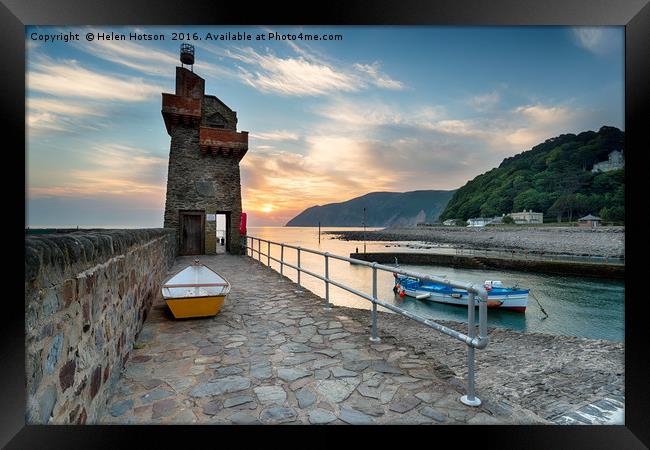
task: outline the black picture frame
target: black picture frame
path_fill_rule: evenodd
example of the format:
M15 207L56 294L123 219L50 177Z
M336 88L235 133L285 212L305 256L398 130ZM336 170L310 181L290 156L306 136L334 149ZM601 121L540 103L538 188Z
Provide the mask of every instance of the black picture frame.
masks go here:
M19 259L24 246L10 233L24 232L25 224L17 211L25 211L25 175L16 168L27 164L21 148L25 148L25 25L167 25L176 24L287 25L518 25L625 25L626 238L625 365L625 426L489 426L419 427L253 427L220 427L217 431L213 427L85 426L25 426L24 309L17 301L18 293L5 298L0 342L2 367L0 387L0 444L9 448L123 448L142 436L148 447L171 442L178 437L202 445L199 440L204 438L215 445L228 442L224 434L238 434L238 440L227 443L232 446L252 439L278 436L285 444L294 442L302 446L334 446L361 430L366 446L371 440L386 441L388 434L416 445L467 445L512 448L646 448L650 446L649 407L649 361L645 328L647 304L641 290L645 237L640 234L645 203L642 152L650 150L649 133L645 128L649 113L650 6L647 0L602 1L582 0L502 0L488 2L484 0L376 0L372 2L353 0L302 3L286 2L247 3L203 1L69 0L2 0L0 7L0 35L2 86L1 116L5 135L3 153L5 209L14 220L5 220L5 242L17 246L4 253L12 286L20 286ZM289 439L283 434L297 431L304 435L299 439Z

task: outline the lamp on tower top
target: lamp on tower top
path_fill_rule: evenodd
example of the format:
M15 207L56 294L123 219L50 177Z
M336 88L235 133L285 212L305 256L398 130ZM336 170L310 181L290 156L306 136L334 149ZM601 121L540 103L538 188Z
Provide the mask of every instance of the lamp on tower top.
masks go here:
M183 68L183 64L190 65L191 72L193 72L193 69L195 49L193 45L185 43L180 45L180 60Z

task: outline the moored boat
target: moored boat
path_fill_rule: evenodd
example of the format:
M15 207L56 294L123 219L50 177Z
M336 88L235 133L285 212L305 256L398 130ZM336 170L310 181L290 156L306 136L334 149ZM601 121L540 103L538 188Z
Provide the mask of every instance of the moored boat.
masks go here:
M230 284L223 276L203 265L198 259L191 264L167 280L162 287L162 294L165 301L175 318L207 317L216 315L220 310L230 290Z
M440 283L394 274L395 280L395 284L394 291L401 296L408 296L413 298L455 305L468 306L468 291L463 289L453 288L446 284ZM501 281L495 280L486 280L484 286L488 294L488 299L487 304L488 308L525 312L528 301L529 289L520 289L516 287L504 287ZM478 297L475 304L478 305Z

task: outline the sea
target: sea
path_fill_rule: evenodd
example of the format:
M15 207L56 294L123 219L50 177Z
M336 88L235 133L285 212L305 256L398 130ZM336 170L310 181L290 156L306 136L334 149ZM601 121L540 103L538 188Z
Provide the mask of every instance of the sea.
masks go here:
M531 290L526 313L492 310L488 310L488 326L499 327L521 331L619 341L624 341L624 313L625 291L624 281L570 276L562 276L503 270L463 269L431 265L415 265L399 264L402 268L465 282L482 283L486 280L501 280L505 286L517 286ZM418 242L352 241L337 239L335 234L325 233L340 230L364 230L356 228L322 227L320 235L318 227L248 227L248 235L281 243L285 243L349 257L354 251L381 252L398 252L417 247ZM405 297L401 298L393 292L394 278L391 272L378 271L378 298L423 317L435 320L467 322L467 308ZM372 294L372 269L330 258L329 273L331 279L368 294ZM371 305L369 301L334 286L330 285L330 302L337 305L371 310ZM324 274L324 260L322 256L301 252L301 267L319 274ZM301 285L323 298L326 293L323 281L303 273L301 277ZM296 251L285 247L285 260L296 265ZM297 281L296 270L285 267L284 274L293 280ZM271 256L280 258L280 246L271 246ZM446 245L440 249L447 253L455 249ZM271 260L271 267L279 271L279 264ZM266 254L266 245L262 244L262 252ZM379 228L365 228L369 231Z

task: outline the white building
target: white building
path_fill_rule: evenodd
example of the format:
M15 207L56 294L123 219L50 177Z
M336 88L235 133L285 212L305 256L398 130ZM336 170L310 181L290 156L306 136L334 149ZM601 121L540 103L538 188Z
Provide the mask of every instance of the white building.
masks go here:
M457 224L458 219L448 219L443 222L443 225L448 226L452 226Z
M468 218L468 223L467 227L483 227L488 224L492 222L493 218L470 218L469 220Z
M532 209L527 211L525 209L521 212L511 213L508 215L513 218L514 222L517 224L543 224L543 213L532 212Z
M623 151L616 150L609 153L608 161L604 161L596 164L595 163L592 169L592 172L604 172L619 169L624 167Z

